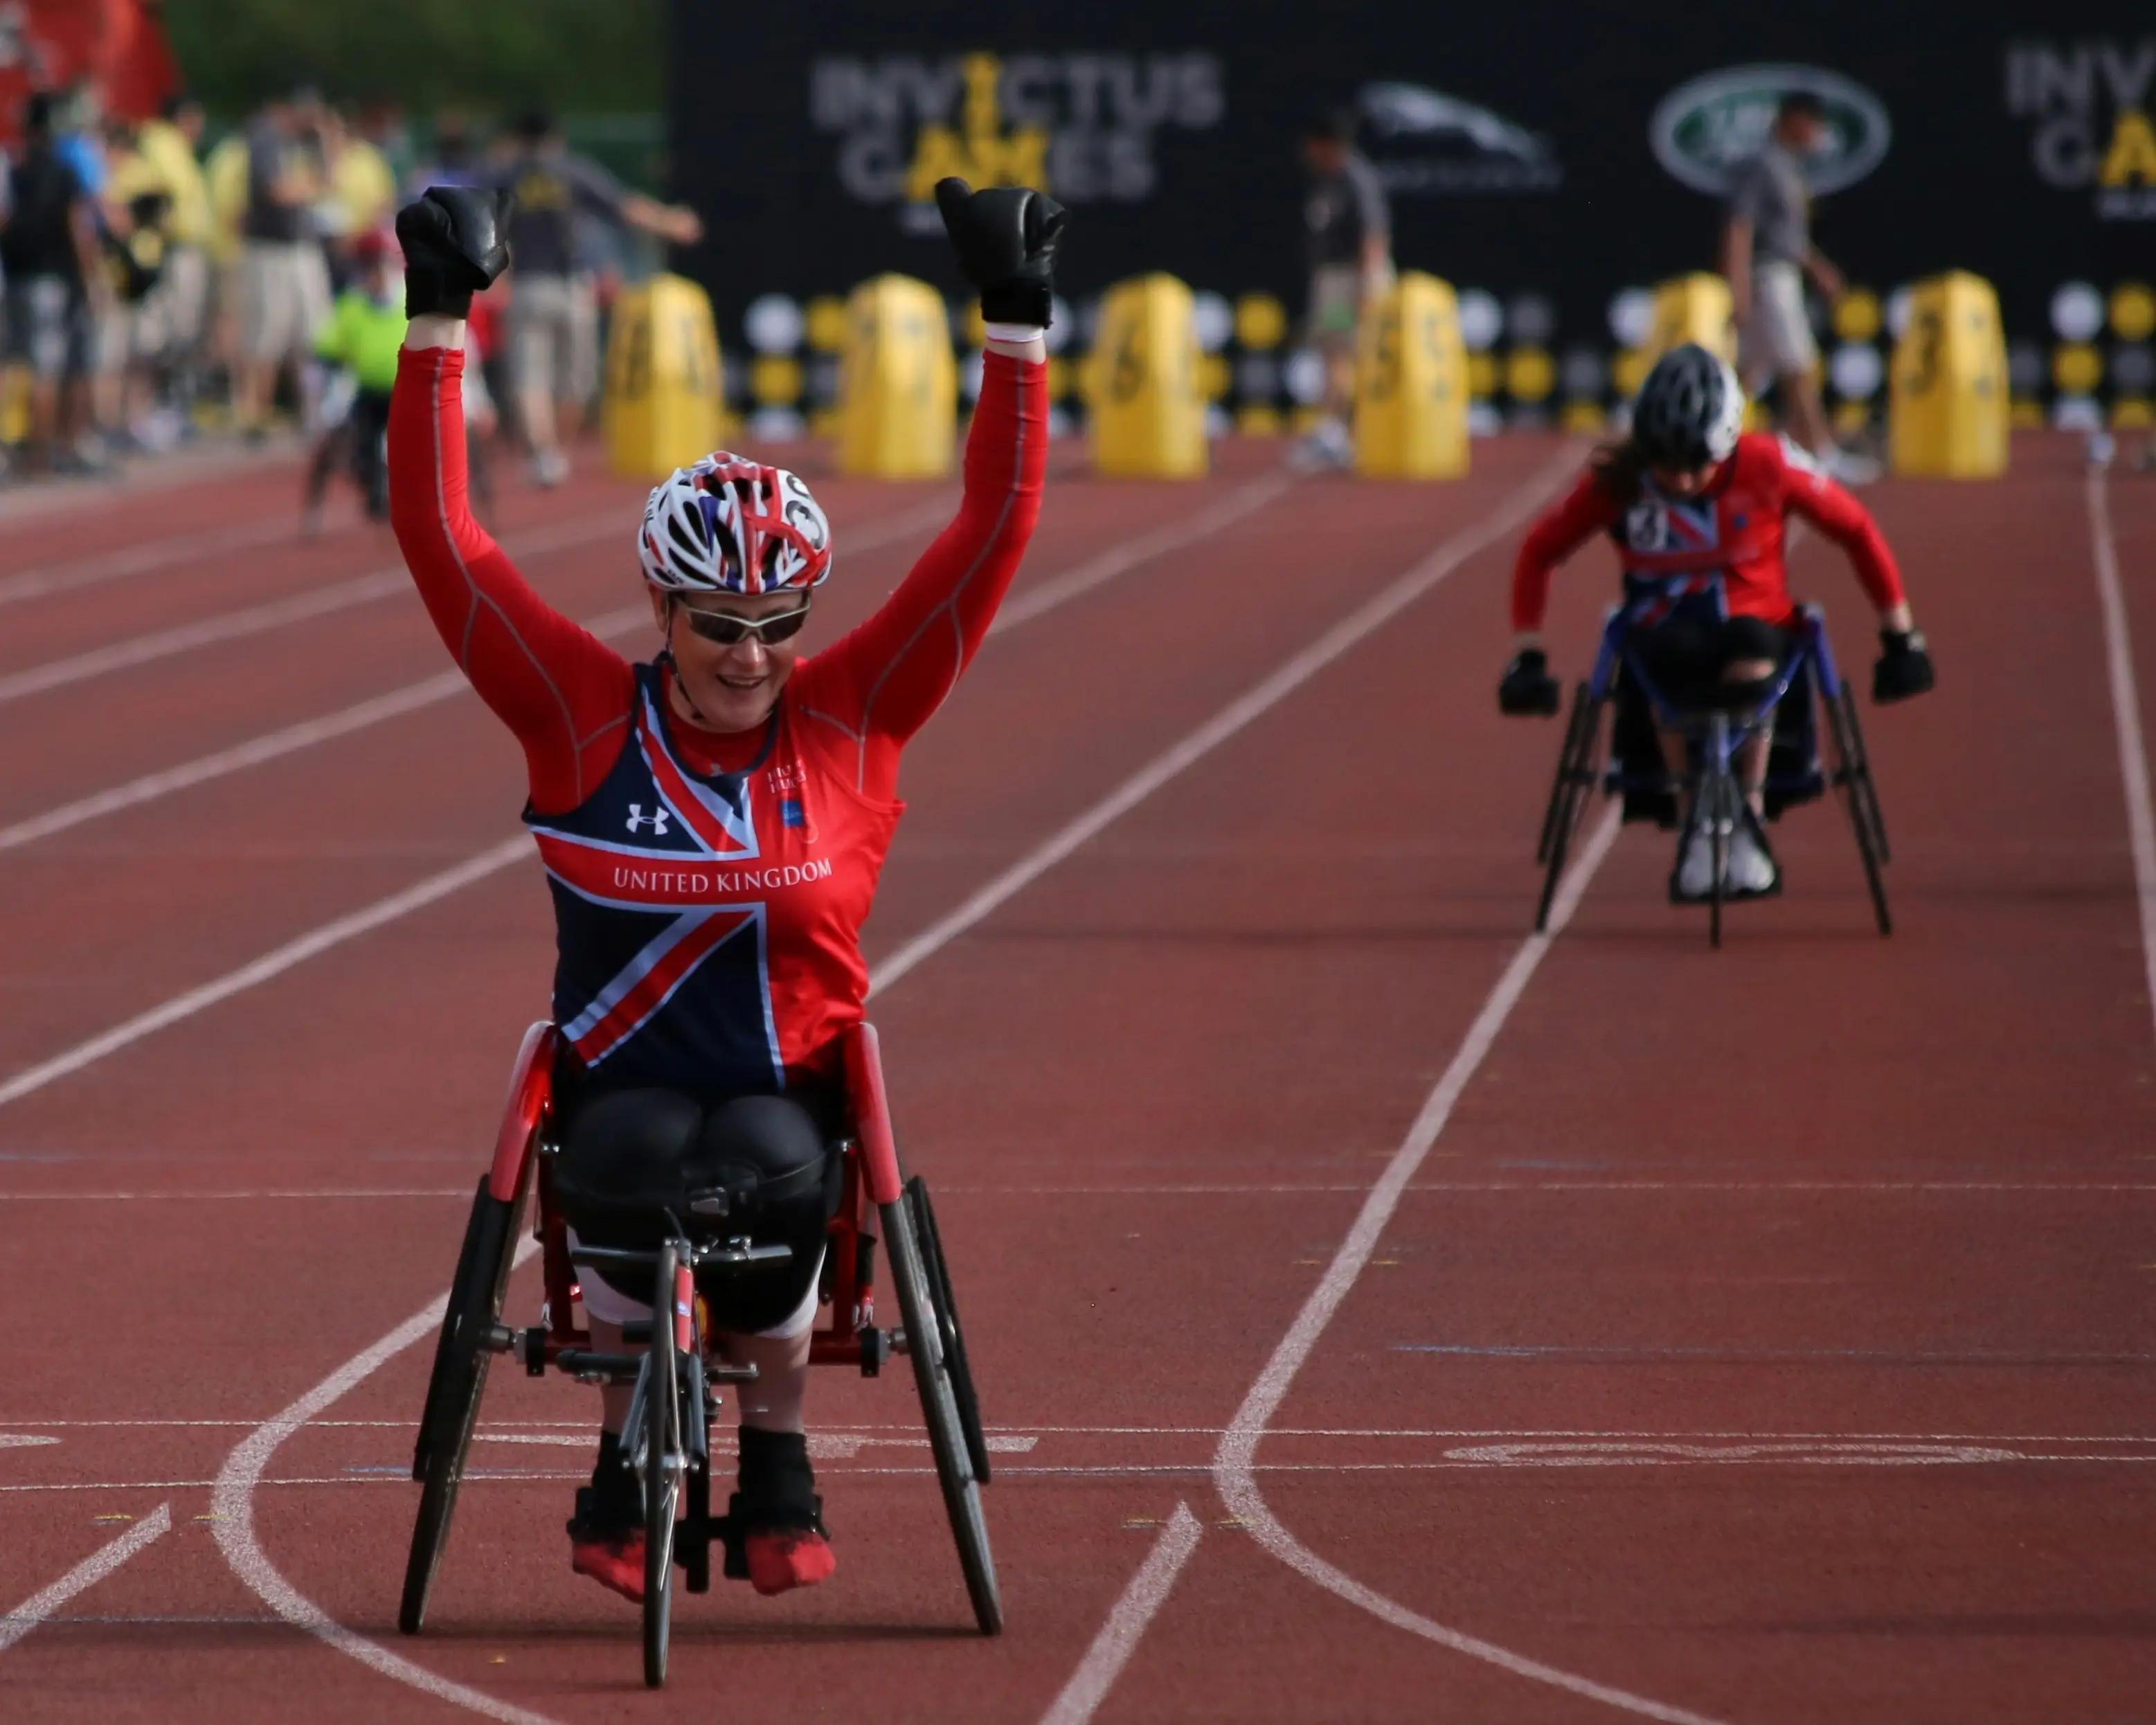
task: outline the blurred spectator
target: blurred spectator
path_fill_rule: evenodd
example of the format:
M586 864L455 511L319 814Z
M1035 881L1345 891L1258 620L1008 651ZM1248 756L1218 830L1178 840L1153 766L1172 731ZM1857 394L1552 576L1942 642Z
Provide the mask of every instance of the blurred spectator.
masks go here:
M1346 467L1353 458L1348 423L1354 400L1354 358L1359 321L1368 305L1393 284L1389 213L1383 187L1368 162L1353 148L1353 121L1350 116L1326 111L1306 122L1301 141L1311 184L1306 209L1311 278L1306 336L1327 362L1327 390L1318 424L1296 452L1299 465Z
M469 121L458 111L444 110L436 116L432 159L420 163L407 178L403 196L407 201L421 197L429 186L480 185L489 172L481 163L472 139Z
M79 182L92 200L104 198L106 190L107 160L102 141L104 116L101 94L95 79L85 77L72 84L54 116L56 154L75 172Z
M346 460L362 493L369 519L387 520L388 499L385 444L390 399L406 327L400 256L393 243L378 229L356 235L351 248L356 277L340 295L312 342L315 356L343 372L342 387L328 397L335 405L322 416L335 422L326 429L316 448L309 477L305 506L311 523L317 519L329 480L341 459Z
M329 161L329 193L335 211L334 230L338 235L360 236L385 226L393 214L398 184L386 146L391 143L396 120L394 110L378 101L362 106L352 125L341 128L335 139Z
M163 189L171 199L162 271L155 297L147 346L184 431L200 389L211 298L210 250L214 240L214 223L205 177L196 157L205 121L201 105L187 97L177 95L166 100L160 117L145 121L136 131L136 150L146 178L139 190Z
M329 276L310 209L322 195L326 177L321 156L319 100L305 90L289 101L269 103L247 131L247 177L238 285L238 361L234 403L235 421L251 439L264 435L280 369L303 365L311 352L313 333L328 313Z
M6 226L0 229L0 270L6 276L7 355L31 372L28 464L57 471L81 471L90 466L72 442L85 428L85 372L92 305L105 297L94 203L76 172L57 151L55 102L49 94L37 94L26 102L21 122L22 148L9 167Z
M91 395L93 423L101 439L124 447L132 439L130 427L139 421L149 405L152 349L146 311L162 278L173 199L171 193L140 152L135 128L116 120L106 123L102 141L108 169L105 196L100 201L100 265L109 288L92 333Z
M1817 375L1819 357L1805 300L1806 276L1831 300L1844 287L1840 272L1810 242L1810 193L1803 164L1826 139L1824 105L1815 94L1800 90L1784 95L1765 146L1738 174L1727 203L1722 265L1730 287L1745 388L1755 396L1777 385L1791 432L1797 441L1847 482L1876 478L1877 465L1867 458L1837 451L1826 419Z
M521 120L495 182L514 191L517 201L508 229L515 280L506 316L511 374L524 435L532 451L535 477L542 486L559 485L570 471L562 441L579 429L585 406L597 393L598 380L598 314L592 279L578 270L577 215L584 211L684 245L701 239L702 225L693 211L630 193L596 162L569 152L564 139L549 116L534 114Z

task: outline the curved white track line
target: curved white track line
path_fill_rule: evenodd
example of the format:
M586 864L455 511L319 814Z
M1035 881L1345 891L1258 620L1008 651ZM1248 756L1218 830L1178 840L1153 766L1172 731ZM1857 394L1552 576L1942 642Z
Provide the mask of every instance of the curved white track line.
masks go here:
M1555 900L1547 933L1529 936L1515 953L1359 1214L1348 1235L1238 1410L1215 1452L1214 1478L1224 1500L1265 1548L1312 1581L1394 1626L1523 1678L1552 1686L1665 1725L1719 1725L1721 1722L1568 1671L1438 1623L1382 1595L1308 1550L1275 1516L1258 1488L1253 1468L1258 1445L1296 1375L1373 1254L1409 1183L1420 1168L1555 937L1570 921L1583 893L1614 842L1621 822L1613 808L1594 832Z
M229 1454L218 1474L213 1497L215 1536L221 1552L235 1574L282 1618L391 1679L509 1725L556 1725L552 1719L449 1680L338 1623L291 1586L269 1559L256 1535L253 1496L272 1456L302 1426L391 1358L435 1330L443 1319L444 1297L436 1299L255 1430ZM528 1237L521 1241L514 1260L521 1264L537 1249Z

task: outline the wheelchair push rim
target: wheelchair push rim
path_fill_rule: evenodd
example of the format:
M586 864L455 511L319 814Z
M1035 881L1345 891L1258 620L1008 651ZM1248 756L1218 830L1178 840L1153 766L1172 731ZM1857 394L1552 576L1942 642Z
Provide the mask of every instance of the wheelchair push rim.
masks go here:
M1862 739L1853 690L1845 682L1827 708L1838 761L1834 778L1841 792L1855 836L1878 931L1882 937L1892 936L1892 919L1884 886L1882 868L1889 855L1883 823Z
M905 1326L906 1339L945 1502L976 1623L983 1635L1000 1635L1004 1620L977 1475L954 1382L953 1359L945 1350L942 1314L916 1231L911 1189L895 1202L880 1205L888 1254Z
M422 1486L399 1608L399 1631L415 1635L421 1630L450 1527L491 1358L493 1333L499 1325L527 1179L511 1200L497 1199L481 1180L444 1317L415 1449L414 1471Z
M1573 715L1560 759L1537 858L1547 869L1533 926L1537 934L1544 931L1588 797L1593 787L1603 701L1592 698L1589 684L1584 680L1576 685Z
M650 1339L642 1370L644 1383L638 1448L646 1517L642 1625L644 1680L648 1687L663 1686L669 1662L675 1535L687 1456L680 1389L683 1361L701 1370L701 1348L695 1336L693 1276L679 1257L675 1241L661 1246L655 1271Z

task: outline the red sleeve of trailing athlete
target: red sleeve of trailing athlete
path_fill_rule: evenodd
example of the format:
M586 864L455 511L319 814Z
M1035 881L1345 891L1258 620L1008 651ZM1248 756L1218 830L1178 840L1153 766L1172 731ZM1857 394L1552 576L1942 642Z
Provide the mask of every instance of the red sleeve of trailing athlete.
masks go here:
M1537 519L1520 546L1513 572L1511 612L1513 629L1522 632L1539 630L1544 619L1553 571L1597 532L1605 531L1618 519L1615 506L1592 471L1584 474L1570 495Z
M577 806L594 789L619 753L632 699L633 672L619 655L541 599L469 509L461 386L465 355L456 349L429 348L403 352L390 413L388 442L392 521L406 562L438 632L482 701L507 724L526 751L533 805L543 813L562 813Z
M983 388L966 448L963 498L957 515L874 614L827 649L803 662L797 671L800 708L810 719L836 730L853 765L855 788L882 798L895 794L899 750L940 706L978 649L1019 566L1039 514L1047 447L1046 364L993 352L984 357Z

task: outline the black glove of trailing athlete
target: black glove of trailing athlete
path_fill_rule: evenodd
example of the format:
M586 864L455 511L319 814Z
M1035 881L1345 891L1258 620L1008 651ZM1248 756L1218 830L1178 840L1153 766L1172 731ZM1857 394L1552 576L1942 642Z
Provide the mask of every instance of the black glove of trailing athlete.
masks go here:
M462 319L469 316L472 295L491 285L511 262L505 237L514 194L473 187L436 186L398 211L394 227L405 259L406 316L439 315Z
M1875 703L1890 703L1930 691L1934 686L1934 672L1925 639L1920 630L1895 631L1882 629L1880 633L1882 652L1873 669L1872 694Z
M1516 652L1501 679L1498 693L1500 712L1507 716L1554 716L1560 709L1559 682L1548 672L1546 653L1540 648L1526 648Z
M1041 193L1024 187L997 187L973 192L963 179L953 177L939 181L935 188L938 208L965 277L978 290L984 321L1046 327L1050 321L1054 254L1068 218L1064 208Z

